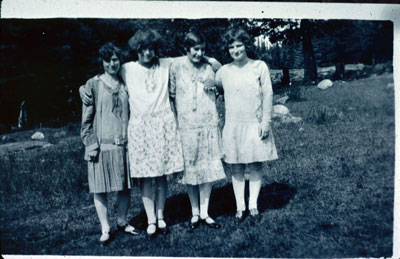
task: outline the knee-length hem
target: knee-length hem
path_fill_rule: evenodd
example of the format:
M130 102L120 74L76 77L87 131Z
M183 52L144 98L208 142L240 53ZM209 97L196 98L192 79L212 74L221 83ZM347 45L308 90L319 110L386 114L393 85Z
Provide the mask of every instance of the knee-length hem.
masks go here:
M251 60L242 67L235 66L234 64L226 64L216 73L216 80L218 84L222 85L225 94L226 120L222 134L223 152L224 154L223 161L229 164L244 164L269 161L277 159L278 157L272 128L270 128L269 135L266 139L261 140L258 130L261 125L271 125L272 101L272 88L268 68L263 61Z
M120 191L132 188L131 178L129 172L127 164L127 156L126 152L124 147L113 150L101 151L97 162L88 162L88 173L89 193L100 193Z
M131 173L131 178L140 178L157 177L172 174L183 170L184 166L181 141L177 128L175 117L171 109L168 93L168 87L169 69L172 59L166 58L161 58L158 63L149 68L143 66L138 62L129 62L124 64L121 69L121 74L126 83L129 95L130 112L130 117L128 127L128 150Z
M262 141L258 135L258 123L245 123L247 124L239 123L231 123L227 122L223 131L223 148L224 156L223 158L224 162L231 164L237 164L269 161L278 159L273 134L271 129L268 137Z
M88 161L88 184L90 193L104 193L124 190L132 188L131 179L128 164L127 154L125 145L126 139L126 130L128 119L129 110L128 103L128 96L124 86L122 83L113 89L106 84L99 75L87 80L87 83L79 89L80 95L83 103L82 112L82 123L81 134L82 140L85 145L85 160L89 160L89 152L98 150L97 162Z
M166 110L158 114L139 117L132 117L131 122L128 127L128 146L130 162L130 174L132 178L138 178L157 177L172 174L176 172L183 171L184 166L181 143L179 134L177 130L174 116L171 110Z
M218 181L226 177L224 171L221 160L222 156L222 147L221 134L218 125L219 120L215 102L216 98L214 93L206 92L204 84L205 80L214 80L215 74L209 64L204 64L196 71L188 57L184 57L173 62L170 69L170 95L175 98L178 126L181 137L185 169L181 178L178 182L182 184L196 185Z

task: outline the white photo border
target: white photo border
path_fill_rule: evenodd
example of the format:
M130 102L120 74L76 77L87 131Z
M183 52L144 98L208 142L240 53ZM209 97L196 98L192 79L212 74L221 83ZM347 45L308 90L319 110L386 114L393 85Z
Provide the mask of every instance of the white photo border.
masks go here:
M394 23L393 62L393 67L395 99L395 125L396 133L395 148L399 147L400 141L398 137L399 113L399 102L400 70L400 5L392 4L333 3L287 2L260 2L196 1L139 1L117 0L9 0L2 0L1 5L1 18L6 19L10 18L29 19L55 18L175 18L199 19L204 18L248 18L313 19L341 19L364 20L390 20ZM400 186L399 166L400 156L399 152L395 152L395 185L393 239L393 258L400 258L400 196L399 192ZM43 258L43 255L39 256L2 255L6 258ZM44 258L72 258L75 256L47 256ZM98 258L88 256L84 258Z

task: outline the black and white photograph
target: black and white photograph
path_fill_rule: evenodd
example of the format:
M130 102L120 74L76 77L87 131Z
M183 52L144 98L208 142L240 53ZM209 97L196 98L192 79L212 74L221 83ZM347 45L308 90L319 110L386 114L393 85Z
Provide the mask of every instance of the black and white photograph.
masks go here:
M399 176L396 166L396 132L398 91L400 76L400 6L391 0L383 3L307 2L165 1L85 1L6 0L1 2L0 40L0 253L4 258L79 257L113 257L313 258L399 258Z

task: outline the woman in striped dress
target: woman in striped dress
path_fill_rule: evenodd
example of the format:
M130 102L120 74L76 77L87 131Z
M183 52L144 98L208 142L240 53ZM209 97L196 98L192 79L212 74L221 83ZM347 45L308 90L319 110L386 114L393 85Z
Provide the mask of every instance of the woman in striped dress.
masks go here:
M130 196L131 180L127 160L126 144L127 140L127 127L129 111L128 102L128 95L124 85L118 74L120 67L120 51L113 43L108 43L99 48L99 56L104 69L104 73L95 76L87 81L85 85L81 86L79 90L83 104L82 109L82 120L81 137L85 147L85 158L88 162L88 173L89 191L94 194L94 204L101 224L102 232L100 239L101 244L105 245L110 239L110 225L108 221L107 210L107 193L112 192L118 192L117 200L118 206L117 229L123 232L134 235L139 233L133 226L129 225L126 218L130 200Z

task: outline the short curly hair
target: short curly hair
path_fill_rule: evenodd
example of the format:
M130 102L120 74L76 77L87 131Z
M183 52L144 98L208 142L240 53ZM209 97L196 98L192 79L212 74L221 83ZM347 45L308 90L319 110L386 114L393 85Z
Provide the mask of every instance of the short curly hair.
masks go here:
M110 42L107 42L99 48L98 55L99 53L99 61L102 62L103 60L108 62L112 59L110 58L115 54L121 62L121 49L117 47L114 43Z
M229 45L233 43L234 41L238 41L242 42L245 46L246 52L250 52L251 53L253 52L254 44L253 38L243 29L241 28L235 27L227 30L223 35L223 42L224 48L227 52L229 48Z
M129 39L128 43L129 47L134 51L138 53L144 49L151 47L153 47L154 50L157 57L159 54L159 50L163 45L163 41L161 36L156 30L150 29L140 29Z

